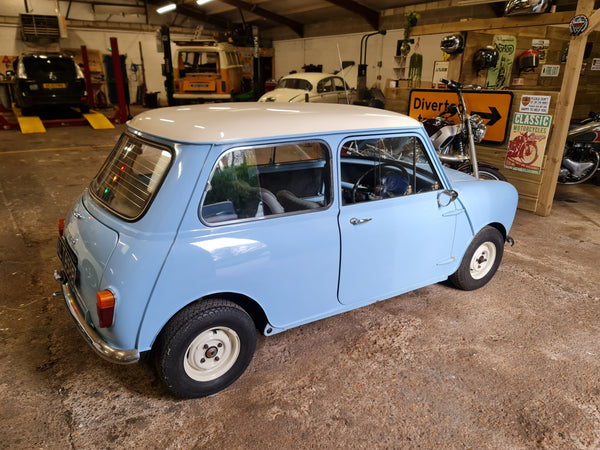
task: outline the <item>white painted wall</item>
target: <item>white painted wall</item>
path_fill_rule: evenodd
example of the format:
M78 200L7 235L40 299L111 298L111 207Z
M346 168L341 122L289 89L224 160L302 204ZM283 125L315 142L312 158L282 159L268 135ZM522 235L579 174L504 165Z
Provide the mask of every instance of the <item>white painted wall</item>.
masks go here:
M302 72L302 66L310 64L318 65L322 63L324 72L332 72L340 69L340 56L342 61L353 60L358 64L359 60L361 39L364 34L362 33L278 41L273 42L275 53L274 62L276 79L293 71ZM375 35L368 38L367 45L367 87L378 85L382 90L387 79L398 79L397 73L392 69L398 65L395 60L397 41L403 39L403 29L388 30L385 36ZM416 42L411 47L411 54L416 51L423 55L422 88L429 88L433 73L434 61L442 59L442 52L440 48L440 43L445 34L420 36L418 48Z

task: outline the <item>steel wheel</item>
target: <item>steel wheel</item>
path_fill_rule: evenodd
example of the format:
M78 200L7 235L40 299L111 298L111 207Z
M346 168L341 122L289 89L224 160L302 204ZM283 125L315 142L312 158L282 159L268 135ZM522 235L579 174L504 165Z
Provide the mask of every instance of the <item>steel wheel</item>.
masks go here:
M480 280L488 274L494 265L496 257L496 246L491 242L485 242L479 246L471 258L470 267L470 273L472 278L476 280Z
M225 374L234 364L240 352L240 340L238 334L231 328L224 327L220 328L213 328L202 333L196 337L188 347L184 361L184 365L185 373L191 378L197 381L204 382L213 380Z

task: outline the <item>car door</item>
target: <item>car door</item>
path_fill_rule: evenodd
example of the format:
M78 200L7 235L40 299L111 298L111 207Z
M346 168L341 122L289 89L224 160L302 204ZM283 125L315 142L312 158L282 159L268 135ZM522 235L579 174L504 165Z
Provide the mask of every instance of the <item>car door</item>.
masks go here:
M323 103L338 103L338 94L334 90L332 77L329 77L319 81L317 85L317 92L319 95L320 99L319 101Z
M344 142L340 164L341 184L343 203L340 210L339 223L341 238L341 250L340 276L338 292L339 301L344 304L364 303L385 298L439 281L446 278L453 259L452 249L456 224L456 215L463 212L457 208L457 202L451 202L445 206L439 206L438 197L443 193L443 186L419 136L395 136L378 139L354 139Z

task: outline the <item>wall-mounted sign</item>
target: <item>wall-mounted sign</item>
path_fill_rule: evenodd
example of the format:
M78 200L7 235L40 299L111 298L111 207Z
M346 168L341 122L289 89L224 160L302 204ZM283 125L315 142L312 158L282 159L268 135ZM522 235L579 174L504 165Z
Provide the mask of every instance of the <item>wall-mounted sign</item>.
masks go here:
M488 69L486 80L486 89L500 89L504 87L508 87L510 83L510 77L516 49L517 41L516 36L502 35L495 35L493 39L493 45L499 53L498 61L495 67Z
M449 61L434 61L434 68L432 80L432 88L440 88L445 86L441 81L441 79L449 78L448 77Z
M487 127L484 141L488 142L501 143L505 141L508 128L510 110L512 105L513 93L509 91L493 91L489 92L475 91L464 91L463 94L467 108L469 114L478 114L483 120ZM409 102L409 115L419 121L438 116L452 104L458 104L459 100L456 93L448 90L414 89L410 91ZM450 120L457 119L454 115Z
M600 58L593 58L591 68L592 71L599 71L600 69Z
M546 114L548 113L551 97L552 96L532 95L522 95L520 100L519 109L520 112L525 112L541 114Z
M531 114L527 113L515 112L511 129L508 147L504 167L513 170L536 174L540 174L543 158L552 120L552 115Z
M589 23L589 19L585 15L581 14L576 16L570 21L569 28L573 36L577 36L583 33L588 27Z
M542 66L542 69L540 75L542 77L558 77L560 72L560 65L549 65L547 64Z
M539 60L539 64L545 64L547 59L547 54L550 44L550 40L546 39L532 39L532 48L538 52Z

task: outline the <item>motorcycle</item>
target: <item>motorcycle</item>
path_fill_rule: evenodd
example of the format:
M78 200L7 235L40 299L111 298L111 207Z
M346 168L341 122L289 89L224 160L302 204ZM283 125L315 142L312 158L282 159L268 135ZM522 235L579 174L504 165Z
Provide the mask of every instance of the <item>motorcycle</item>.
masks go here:
M578 124L572 126L568 134L558 179L558 183L563 184L575 184L582 183L590 179L599 170L600 162L600 113L590 112L589 117Z
M442 79L441 82L446 84L449 89L457 93L459 101L458 105L453 104L437 117L423 120L424 127L430 138L442 163L451 168L471 174L477 178L507 181L497 168L490 164L477 161L475 143L480 143L483 139L487 128L480 116L476 114L468 114L462 92L463 88L481 90L480 86L462 86L459 82ZM454 115L458 115L458 124L448 120Z

